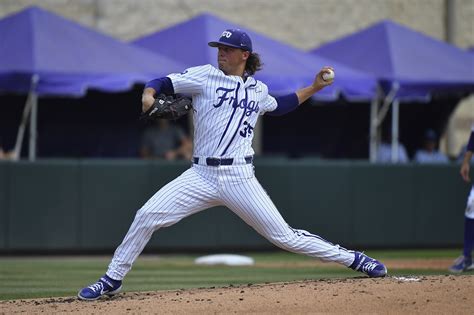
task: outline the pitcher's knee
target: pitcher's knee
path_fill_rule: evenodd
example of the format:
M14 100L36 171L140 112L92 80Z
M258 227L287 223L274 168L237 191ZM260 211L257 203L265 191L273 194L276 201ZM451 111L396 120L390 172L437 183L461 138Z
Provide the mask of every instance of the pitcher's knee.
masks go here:
M269 238L269 239L272 243L280 248L281 248L288 251L297 251L299 243L297 237L293 235L289 234L282 236L274 236Z
M165 210L157 208L145 208L143 207L137 212L135 220L140 220L141 224L145 226L154 228L155 230L163 227L167 227L172 225L180 221L184 216L180 213L176 211L173 211L166 209Z
M135 221L139 222L139 224L143 227L151 228L155 229L160 227L163 217L164 217L162 212L161 214L160 211L153 211L149 209L146 209L142 208L136 212Z

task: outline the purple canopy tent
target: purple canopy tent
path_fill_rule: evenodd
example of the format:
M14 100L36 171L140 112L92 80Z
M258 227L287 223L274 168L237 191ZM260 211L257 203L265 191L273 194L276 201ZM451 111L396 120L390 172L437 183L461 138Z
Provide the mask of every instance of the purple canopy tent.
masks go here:
M382 21L361 31L323 45L314 49L312 53L318 56L328 56L344 64L366 72L371 73L377 77L387 96L383 107L378 111L378 104L374 103L371 113L371 140L370 153L371 161L375 161L375 154L378 140L377 132L392 102L392 158L396 161L398 146L398 123L399 101L415 100L427 102L433 93L442 94L474 91L474 65L473 58L466 52L456 47L425 35L390 21Z
M34 161L36 154L36 134L37 96L83 96L89 88L110 92L128 90L136 83L143 83L155 77L182 69L183 65L170 59L127 44L44 10L33 6L0 20L0 92L29 93L28 101L23 115L25 124L31 107L29 158ZM21 141L18 136L15 154L18 158ZM19 137L24 129L23 123L19 130Z
M323 66L330 65L335 68L336 79L333 85L316 94L316 98L324 100L335 100L341 94L350 100L369 100L373 98L376 92L377 83L375 77L358 71L327 58L314 56L245 28L209 14L201 14L189 20L140 38L133 41L133 44L175 59L183 63L188 67L204 64L216 64L217 59L216 50L207 46L207 42L217 40L225 29L237 28L245 30L252 39L254 51L260 54L264 63L263 70L256 73L255 77L267 84L272 94L286 94L308 85L312 82L317 71Z
M377 83L374 76L365 74L324 57L317 57L272 39L246 28L224 20L209 14L201 14L189 20L132 41L134 44L185 63L187 67L205 64L217 65L217 50L208 46L208 42L217 40L225 29L244 29L252 39L254 51L261 56L263 63L263 70L257 72L254 77L266 83L272 95L281 95L291 93L302 87L307 86L313 82L316 73L323 66L330 65L335 68L336 78L334 84L317 93L313 98L325 101L337 100L342 95L351 101L366 100L371 100L377 92ZM261 151L262 142L261 119L255 129L254 148L258 155Z

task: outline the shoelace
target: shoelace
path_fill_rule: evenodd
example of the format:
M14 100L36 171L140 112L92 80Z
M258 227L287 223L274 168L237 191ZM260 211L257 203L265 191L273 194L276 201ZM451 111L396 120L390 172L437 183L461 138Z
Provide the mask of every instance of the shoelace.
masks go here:
M362 266L362 270L367 273L368 272L369 272L376 268L379 265L375 262L373 261L371 261L366 263Z
M99 291L101 292L104 288L103 284L100 282L94 284L89 286L90 289L95 292Z

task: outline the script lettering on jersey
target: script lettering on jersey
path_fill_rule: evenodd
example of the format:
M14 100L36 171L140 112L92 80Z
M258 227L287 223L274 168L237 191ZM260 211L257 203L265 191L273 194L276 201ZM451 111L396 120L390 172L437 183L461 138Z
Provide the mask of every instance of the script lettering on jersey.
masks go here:
M217 104L213 104L213 108L218 108L222 106L228 100L227 104L235 109L235 108L239 108L244 109L246 116L250 116L253 112L258 113L259 109L258 102L253 101L255 100L248 101L247 93L245 93L245 97L239 101L235 99L234 93L236 89L220 87L215 91L218 96L217 99Z

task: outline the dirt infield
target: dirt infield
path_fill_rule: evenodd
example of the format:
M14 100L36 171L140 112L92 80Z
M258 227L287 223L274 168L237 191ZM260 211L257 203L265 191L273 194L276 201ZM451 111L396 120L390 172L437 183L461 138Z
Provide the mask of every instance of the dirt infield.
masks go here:
M111 298L104 298L98 301L90 302L78 301L75 297L6 301L0 302L0 314L24 313L31 314L73 313L78 314L95 314L107 312L113 314L304 314L327 313L353 314L382 313L387 314L410 313L437 314L472 314L474 307L474 275L469 275L455 276L387 277L382 279L356 278L294 282L257 285L230 286L223 288L217 288L131 293L123 293Z

